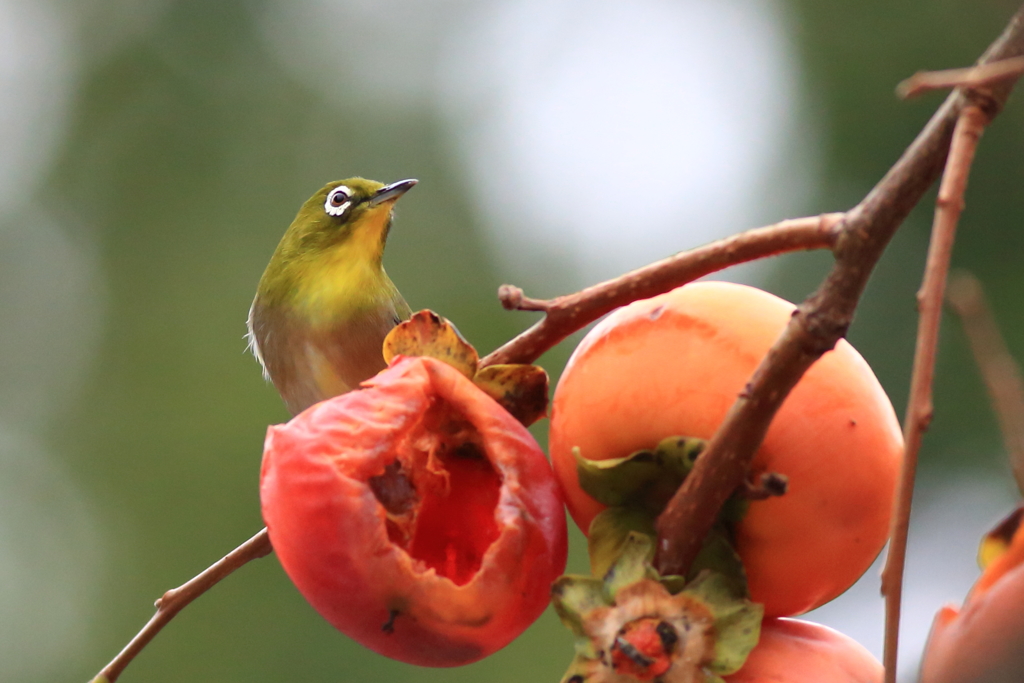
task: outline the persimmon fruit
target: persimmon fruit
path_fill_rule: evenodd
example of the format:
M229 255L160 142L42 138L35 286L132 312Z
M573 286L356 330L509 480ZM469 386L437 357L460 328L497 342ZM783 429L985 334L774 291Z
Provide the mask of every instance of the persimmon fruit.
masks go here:
M339 630L369 648L394 659L426 666L455 666L475 661L505 646L535 620L548 604L551 583L564 570L567 548L564 505L551 468L534 439L521 424L457 370L433 358L400 358L360 389L314 405L285 424L268 429L260 485L262 511L274 550L289 577L312 606Z
M779 619L767 619L762 623L760 639L739 671L723 678L729 683L880 683L883 679L883 668L880 662L864 647L844 634L819 624L801 620L783 618Z
M948 605L942 608L936 616L922 657L920 683L971 683L978 680L987 683L1018 683L1024 676L1024 589L1024 524L1017 529L1007 550L989 564L970 592L961 608Z
M554 393L550 431L551 458L573 519L585 533L602 506L580 488L572 449L591 461L620 457L654 446L667 436L710 438L766 353L785 328L796 308L788 302L752 287L722 282L699 282L618 309L591 330L572 354ZM902 452L902 435L891 403L866 362L847 341L842 340L812 365L781 406L752 462L751 477L771 471L789 478L786 495L753 502L735 530L736 547L744 563L753 601L764 604L768 617L801 614L838 596L861 576L884 546Z

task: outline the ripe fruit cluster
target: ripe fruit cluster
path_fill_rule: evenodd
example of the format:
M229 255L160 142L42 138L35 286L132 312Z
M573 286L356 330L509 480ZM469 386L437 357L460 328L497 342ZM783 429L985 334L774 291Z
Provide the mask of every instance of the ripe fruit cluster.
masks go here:
M555 392L550 435L553 470L521 423L544 413L546 378L540 369L509 365L478 370L475 352L439 317L420 313L384 346L391 366L358 390L323 402L268 432L261 479L261 505L274 548L290 578L314 607L337 628L376 652L417 665L452 666L475 661L506 645L541 614L566 560L565 505L585 533L603 507L582 489L577 473L579 455L597 465L657 446L682 463L713 432L793 313L793 305L753 288L723 283L697 283L618 310L593 329L575 351ZM865 361L844 340L812 366L786 400L753 461L751 476L771 473L789 481L786 495L740 504L745 513L718 532L728 565L740 567L738 583L727 575L659 576L651 563L654 542L643 528L622 526L605 545L601 577L562 577L555 584L555 607L577 638L577 651L567 681L629 680L700 681L723 675L730 681L875 681L881 674L876 660L847 638L817 625L783 619L819 606L845 590L864 572L884 544L902 447L899 426L889 401ZM631 517L601 516L605 530ZM714 638L727 631L737 636L734 645ZM829 661L844 662L837 670L818 665ZM751 653L759 623L762 641Z

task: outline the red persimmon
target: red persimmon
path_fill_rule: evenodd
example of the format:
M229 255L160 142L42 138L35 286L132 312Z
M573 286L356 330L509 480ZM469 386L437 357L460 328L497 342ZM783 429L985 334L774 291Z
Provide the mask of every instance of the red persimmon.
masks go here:
M401 358L358 390L314 405L286 424L269 428L261 473L261 506L273 547L288 575L313 607L338 629L370 649L405 662L428 666L455 666L475 661L505 646L535 620L547 606L551 582L565 569L567 543L562 498L548 463L531 435L508 413L453 368L433 358Z
M760 640L738 672L723 678L729 683L880 683L883 678L883 667L868 650L844 634L816 623L792 619L767 619L762 623Z
M593 460L623 457L639 449L649 449L668 436L710 438L764 356L786 326L795 309L792 304L755 288L723 282L700 282L618 309L595 327L575 350L554 393L550 434L551 459L573 518L584 532L602 506L580 489L572 449L578 447L583 457ZM783 403L752 463L751 476L773 471L789 478L786 495L752 503L736 530L736 545L747 572L752 600L764 604L767 617L799 614L837 597L861 576L885 544L902 449L902 436L893 408L866 361L843 339L813 364Z

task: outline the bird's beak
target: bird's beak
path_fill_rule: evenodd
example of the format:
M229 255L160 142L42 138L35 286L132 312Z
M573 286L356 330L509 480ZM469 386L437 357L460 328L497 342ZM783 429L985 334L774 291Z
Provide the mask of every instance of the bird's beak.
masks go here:
M419 182L415 179L407 179L392 183L381 188L372 196L367 201L368 206L375 207L384 203L396 200Z

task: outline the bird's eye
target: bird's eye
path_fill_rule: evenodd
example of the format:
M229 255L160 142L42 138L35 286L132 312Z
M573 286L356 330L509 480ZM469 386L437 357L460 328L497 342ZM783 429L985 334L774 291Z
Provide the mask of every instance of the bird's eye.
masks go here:
M351 204L351 192L346 186L339 186L330 192L325 203L325 210L329 215L336 216L340 216L348 209Z

